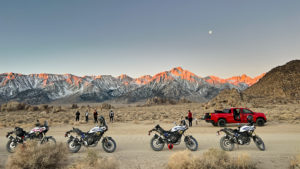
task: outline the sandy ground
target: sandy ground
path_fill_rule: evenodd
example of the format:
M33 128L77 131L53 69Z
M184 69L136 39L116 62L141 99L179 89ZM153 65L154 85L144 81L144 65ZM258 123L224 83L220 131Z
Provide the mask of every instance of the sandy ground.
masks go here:
M117 143L117 148L115 152L111 154L105 153L100 144L93 149L97 150L101 156L107 156L116 158L120 164L120 168L129 169L140 168L144 169L157 168L164 168L170 155L175 152L181 151L186 149L183 142L172 150L168 150L167 148L160 152L156 152L151 149L149 144L151 137L146 133L156 124L148 124L144 122L139 124L131 123L117 123L109 124L109 131L105 134L108 136L112 136ZM286 169L292 156L300 153L300 125L284 124L270 124L266 126L257 128L256 132L264 141L266 145L266 151L259 151L256 147L253 142L249 145L236 147L234 151L229 153L235 156L246 153L257 163L259 168L266 169L275 168L282 169ZM211 147L220 148L219 144L220 136L216 136L216 131L220 129L220 128L209 125L202 121L200 125L192 127L188 130L187 134L192 134L197 140L199 144L199 150L192 153L195 155L200 155ZM0 163L4 167L9 155L5 147L7 140L4 135L13 128L0 129ZM60 125L62 126L51 127L48 135L54 136L58 142L65 142L64 133L72 127L71 125ZM87 148L83 148L77 153L71 155L70 161L86 157ZM83 130L87 130L93 126L92 124L81 124L80 126L76 126ZM160 124L163 128L167 129L171 128L174 124Z

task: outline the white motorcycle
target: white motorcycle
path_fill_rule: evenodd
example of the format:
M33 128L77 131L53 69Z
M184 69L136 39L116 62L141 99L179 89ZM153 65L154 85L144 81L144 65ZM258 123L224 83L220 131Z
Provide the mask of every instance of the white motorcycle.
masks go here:
M227 151L231 151L234 149L234 145L236 144L241 145L249 145L251 141L251 137L252 138L257 148L264 152L265 149L265 145L263 141L260 137L256 135L254 131L257 128L253 125L255 124L251 122L250 124L240 127L237 129L224 128L217 132L217 135L220 135L220 132L224 132L225 134L226 135L222 137L220 141L220 145L223 150Z
M151 148L155 151L161 151L166 143L167 145L168 143L168 148L171 149L173 148L173 145L178 145L181 143L181 139L188 127L185 122L185 120L182 120L179 126L175 122L175 125L171 130L167 131L162 128L158 125L156 125L153 129L148 132L148 136L149 135L154 131L156 132L152 138L150 142ZM184 141L185 143L187 148L192 151L196 151L198 148L198 143L196 139L192 136L191 135L187 135L184 137Z
M40 144L44 144L47 143L52 144L56 144L56 141L54 137L50 136L46 136L46 134L49 130L49 127L47 123L45 122L44 126L38 126L34 128L28 132L24 131L23 129L19 127L14 127L16 128L12 131L7 133L6 137L9 139L6 146L8 152L13 153L18 144L22 144L27 140L38 140ZM12 136L12 134L15 134L15 136Z
M104 134L108 129L104 119L103 116L101 120L104 126L97 126L91 129L87 132L83 132L79 129L78 128L74 128L71 130L65 133L65 137L69 138L67 142L68 146L70 152L75 153L77 153L80 149L82 145L86 147L96 147L101 138L102 138L102 146L104 150L108 153L111 153L115 151L116 147L116 142L110 137L102 137ZM75 137L69 134L73 132L78 135L76 136Z

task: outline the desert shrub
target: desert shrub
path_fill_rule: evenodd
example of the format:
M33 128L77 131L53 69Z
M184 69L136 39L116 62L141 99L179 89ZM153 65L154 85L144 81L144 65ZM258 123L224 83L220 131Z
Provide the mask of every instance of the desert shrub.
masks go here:
M113 106L107 103L103 103L101 106L102 109L112 109L113 107Z
M78 105L76 104L72 104L71 109L77 109L78 107Z
M29 108L28 106L28 109L25 110L32 111L38 111L39 109L39 107L37 106L30 106Z
M69 169L80 169L84 168L89 169L115 169L119 168L118 166L118 162L113 158L105 158L97 155L97 153L93 150L89 150L87 154L86 158L81 161L78 162L70 166Z
M52 113L56 113L62 111L62 107L60 106L56 107L53 107L52 109Z
M6 169L40 169L44 168L51 169L56 169L63 168L68 164L66 163L67 157L67 150L65 144L61 143L56 145L44 144L46 145L39 145L35 142L27 142L26 145L17 147L16 152L12 155L10 156L6 165Z
M169 159L167 166L167 169L256 169L256 166L250 159L247 155L242 155L237 158L233 158L231 157L224 151L223 151L211 148L213 149L210 149L201 156L197 157L193 156L190 151L184 151L173 154Z
M1 111L13 111L20 110L24 110L26 105L24 104L26 103L21 103L13 101L12 102L8 102L8 103L2 105L1 107Z
M289 169L300 169L300 153L299 155L294 157L291 159Z
M39 108L41 110L48 110L48 108L49 106L45 104L46 105L40 105Z

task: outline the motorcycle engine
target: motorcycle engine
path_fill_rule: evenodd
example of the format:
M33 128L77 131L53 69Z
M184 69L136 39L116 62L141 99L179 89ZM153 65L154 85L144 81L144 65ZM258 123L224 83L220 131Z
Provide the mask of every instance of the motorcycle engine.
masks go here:
M168 141L174 144L175 143L177 143L179 138L181 137L181 134L177 132L175 132L169 135L171 136L168 137Z
M243 133L238 136L238 140L239 144L243 145L244 144L249 144L250 142L250 137L247 136L249 135L247 135Z
M87 145L91 145L95 142L94 141L93 137L88 137L84 138L84 144Z

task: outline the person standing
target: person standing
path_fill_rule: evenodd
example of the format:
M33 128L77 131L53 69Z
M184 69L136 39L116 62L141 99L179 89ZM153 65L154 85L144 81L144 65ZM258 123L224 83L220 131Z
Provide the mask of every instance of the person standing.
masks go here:
M113 123L114 117L114 112L112 110L109 112L110 122Z
M79 121L80 117L80 113L78 109L76 113L75 112L76 117L76 121Z
M88 118L89 113L87 109L85 115L86 122L87 124L89 119Z
M188 118L190 128L192 125L192 119L193 121L192 113L189 109L188 112Z
M94 115L94 123L98 123L98 117L97 119L98 115L98 113L95 108L93 115Z

